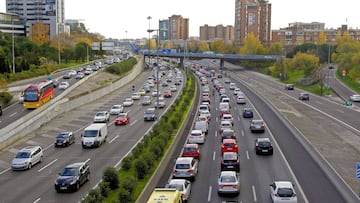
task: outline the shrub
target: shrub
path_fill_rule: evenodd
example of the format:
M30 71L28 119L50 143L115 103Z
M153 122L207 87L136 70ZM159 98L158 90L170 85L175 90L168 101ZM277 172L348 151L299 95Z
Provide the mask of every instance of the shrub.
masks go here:
M125 170L129 170L131 168L133 159L132 156L129 156L125 157L122 161L122 168Z
M125 189L124 188L120 188L118 198L120 201L120 203L127 203L131 201L131 193Z
M130 192L130 194L132 194L136 186L137 182L136 178L133 176L126 176L122 181L122 183L121 188L122 188Z
M99 188L100 192L103 197L107 197L107 196L111 189L110 190L110 186L109 182L108 182L103 181L99 183Z
M146 175L148 172L148 168L149 168L146 161L145 161L143 157L139 157L135 162L135 166L136 174L138 179L143 179Z
M103 197L101 194L100 190L98 189L94 189L90 190L88 195L80 202L85 203L98 203L102 202L104 198Z
M119 187L119 179L117 174L117 170L116 169L112 167L107 167L109 168L106 168L103 174L103 179L104 181L109 183L110 189L113 190Z
M0 104L2 103L7 104L11 101L13 97L10 93L6 92L0 92Z

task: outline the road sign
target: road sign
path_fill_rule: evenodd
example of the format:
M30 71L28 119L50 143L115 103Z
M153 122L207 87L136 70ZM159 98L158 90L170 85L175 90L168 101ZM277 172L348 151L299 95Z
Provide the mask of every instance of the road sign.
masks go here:
M360 162L357 162L356 165L356 178L360 180Z

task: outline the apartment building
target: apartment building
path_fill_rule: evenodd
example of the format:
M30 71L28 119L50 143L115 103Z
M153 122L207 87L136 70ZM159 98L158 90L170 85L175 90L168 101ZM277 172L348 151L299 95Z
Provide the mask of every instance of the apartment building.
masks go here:
M271 5L268 0L235 0L235 24L234 33L236 42L238 46L242 46L245 40L249 33L253 33L255 37L259 39L264 46L269 46L271 41L270 42L271 36Z
M32 31L36 24L43 23L45 26L44 30L46 30L51 39L57 36L58 33L69 33L70 30L68 25L67 27L65 24L64 7L64 0L6 0L6 9L7 13L11 13L16 14L20 16L20 20L25 22L26 35L30 36Z
M185 40L189 39L189 20L188 18L184 18L180 15L171 15L173 16L169 17L168 31L168 40L181 40L179 39Z
M212 41L216 40L221 39L225 42L230 43L234 38L234 27L230 25L226 26L221 25L211 26L210 26L206 24L204 26L200 26L200 40L203 41Z
M25 24L22 20L21 22L20 19L19 15L15 14L5 13L0 13L0 32L6 34L10 34L14 33L14 35L20 35L24 36L25 34Z

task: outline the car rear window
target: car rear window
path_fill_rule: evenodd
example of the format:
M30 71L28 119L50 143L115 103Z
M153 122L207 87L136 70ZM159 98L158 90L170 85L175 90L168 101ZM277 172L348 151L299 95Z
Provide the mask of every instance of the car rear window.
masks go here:
M225 160L236 160L237 159L237 155L232 153L224 153L223 158Z
M196 148L190 147L186 147L185 149L184 147L184 152L195 152L198 150Z
M234 146L234 143L224 143L223 145L227 147L231 147Z
M290 188L279 188L277 193L279 193L277 194L281 197L292 197L293 195L293 190Z
M190 164L176 164L175 168L178 169L190 169Z
M267 147L271 146L270 142L260 142L259 141L258 146L263 147Z
M221 182L225 183L229 183L237 181L236 180L234 176L222 176L221 178Z

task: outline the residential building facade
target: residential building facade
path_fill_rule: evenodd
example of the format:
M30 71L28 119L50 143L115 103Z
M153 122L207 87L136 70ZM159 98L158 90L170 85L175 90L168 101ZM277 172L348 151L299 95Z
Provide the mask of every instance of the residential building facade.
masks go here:
M26 22L26 35L31 36L33 28L40 23L43 23L45 28L43 28L47 33L51 39L55 37L60 33L65 33L70 31L69 27L65 25L64 6L64 0L6 0L6 9L7 13L19 14L20 20Z
M7 13L0 13L0 32L6 34L10 34L14 33L14 35L18 35L25 36L25 22L21 21L19 15L15 14Z
M245 40L249 33L253 33L255 37L257 37L264 46L269 46L271 41L271 5L268 0L235 0L235 27L234 29L235 39L238 46L242 46Z
M203 41L213 41L218 39L222 39L223 41L228 43L232 41L234 38L234 27L230 25L226 26L220 25L214 26L210 26L206 24L204 26L200 26L200 40Z
M161 41L168 40L169 38L169 19L164 19L166 20L159 20L159 40Z
M173 16L169 17L168 32L168 40L181 40L179 39L185 40L189 39L189 20L188 18L184 18L180 15L171 15Z

